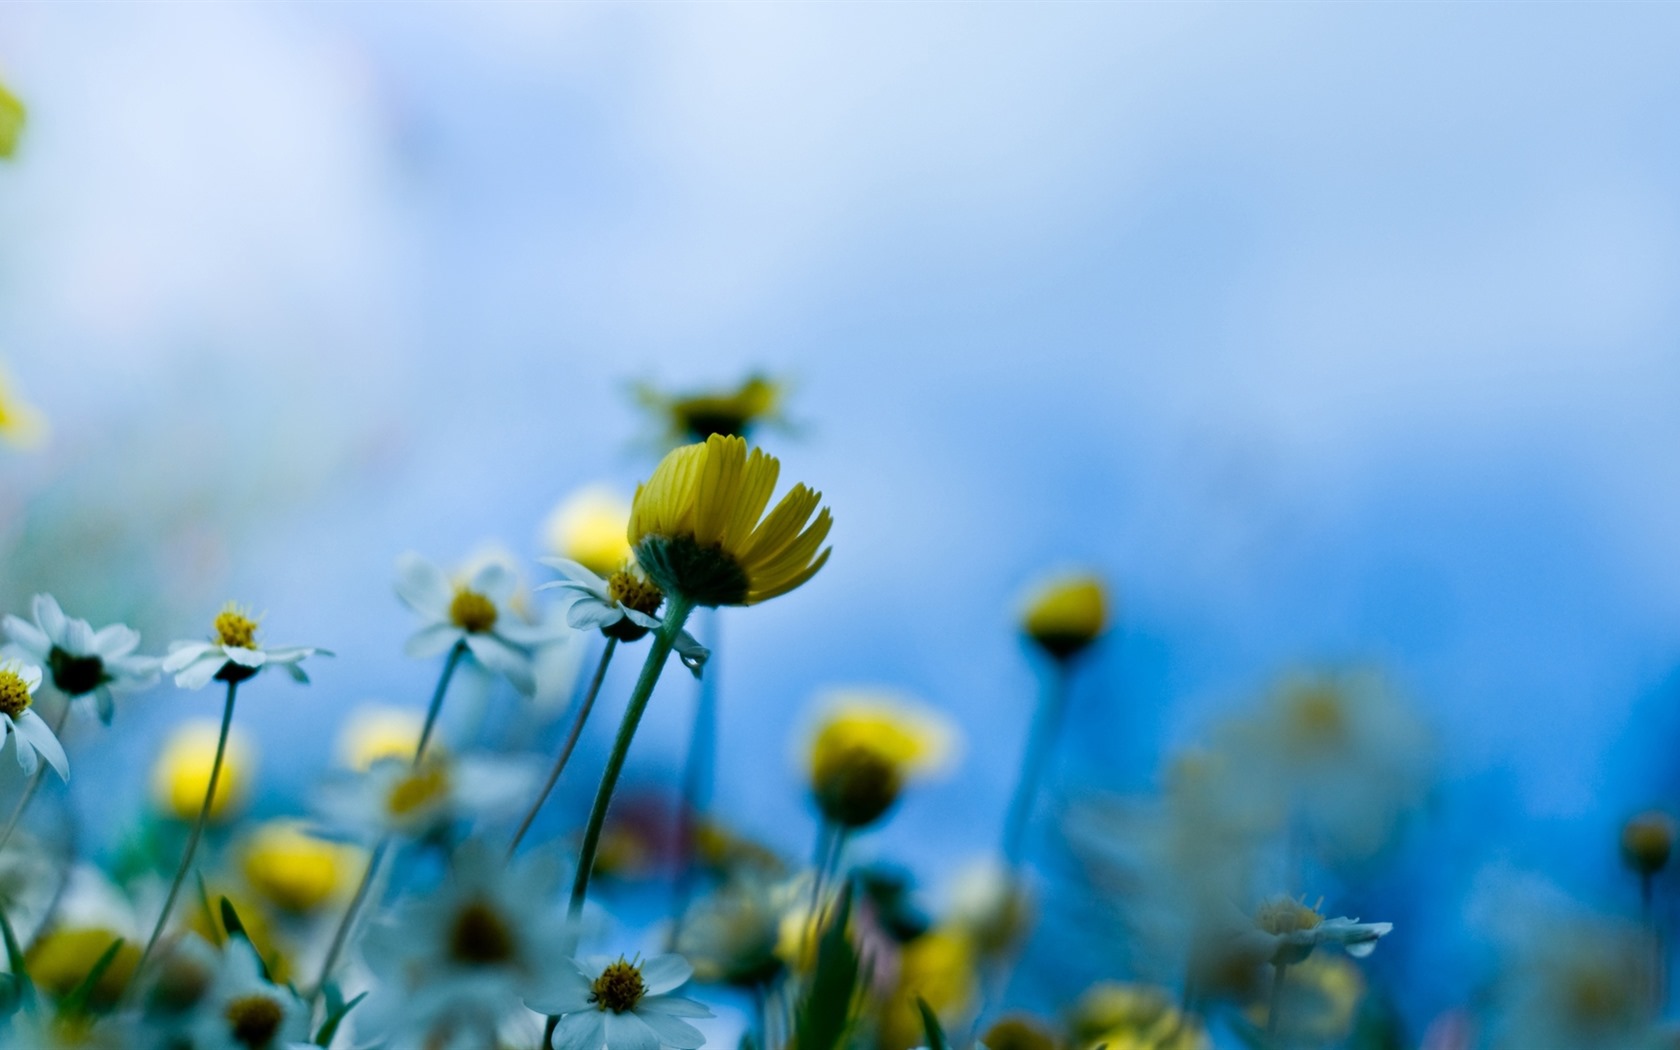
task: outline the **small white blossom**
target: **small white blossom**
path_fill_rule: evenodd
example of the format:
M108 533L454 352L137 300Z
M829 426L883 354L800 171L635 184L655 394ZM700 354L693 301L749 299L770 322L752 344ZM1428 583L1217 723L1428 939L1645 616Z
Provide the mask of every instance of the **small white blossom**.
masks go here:
M66 754L50 727L32 710L33 696L43 677L38 668L13 660L0 663L0 746L8 735L15 743L18 762L25 775L33 776L43 758L65 780L68 776L68 764Z
M542 562L560 572L566 578L541 585L536 589L561 589L569 592L566 618L569 625L579 630L599 629L609 637L616 637L623 641L633 641L662 626L662 619L654 613L662 599L656 586L632 566L617 571L610 580L602 577L580 563L562 558L542 558ZM673 646L682 662L698 679L711 652L684 629L679 632ZM645 608L634 607L639 599Z
M309 1010L293 992L265 980L255 949L242 937L234 936L223 946L219 966L207 993L196 1008L191 1027L192 1046L197 1050L291 1050L309 1045Z
M33 623L8 614L3 621L9 652L46 669L55 688L67 697L92 703L101 721L109 725L114 711L114 696L150 687L158 678L158 660L133 653L140 643L139 633L124 624L113 624L95 631L87 621L67 617L51 595L36 595L32 603Z
M387 758L376 761L364 772L343 774L323 786L320 808L327 820L344 831L373 839L391 835L420 839L465 819L507 816L528 800L540 772L529 761L513 756L482 757L469 755L456 758L434 749L418 767L406 758Z
M332 655L329 651L312 647L285 647L266 649L256 643L256 621L251 615L230 603L215 619L213 639L207 642L194 640L172 642L161 666L163 671L174 675L175 684L182 689L199 689L213 680L235 683L250 679L265 668L280 667L299 683L308 683L308 677L299 664L312 655Z
M702 1033L683 1019L712 1017L711 1010L696 1001L668 994L688 981L693 970L683 956L665 953L640 964L623 958L593 957L578 964L553 987L526 999L527 1006L560 1019L553 1043L574 1050L696 1050L706 1044Z
M422 627L407 641L404 652L410 657L425 658L439 655L462 644L480 664L507 677L520 692L530 696L536 688L532 649L550 638L547 631L524 620L512 606L519 580L511 567L499 558L488 558L462 582L454 582L438 567L417 554L408 553L398 558L396 590L400 599L423 618Z

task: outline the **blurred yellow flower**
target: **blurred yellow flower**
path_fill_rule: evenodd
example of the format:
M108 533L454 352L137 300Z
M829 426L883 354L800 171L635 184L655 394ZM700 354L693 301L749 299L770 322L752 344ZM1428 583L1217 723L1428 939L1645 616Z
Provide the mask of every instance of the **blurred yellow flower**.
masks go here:
M1318 954L1290 968L1281 994L1280 1013L1289 1038L1295 1043L1316 1046L1339 1045L1351 1034L1365 989L1365 983L1358 966L1346 957ZM1263 1028L1267 1022L1268 1004L1255 1001L1246 1012L1252 1025Z
M660 418L669 439L675 441L704 441L715 435L747 437L756 424L774 419L783 395L783 385L761 374L753 374L734 390L713 390L680 395L663 394L645 383L636 386L636 396L642 405Z
M152 790L155 804L166 815L182 821L195 821L205 797L214 760L218 736L218 724L206 721L193 721L181 725L166 741L152 768ZM254 758L252 748L236 726L230 733L222 768L208 814L209 821L217 822L230 818L243 804L248 793Z
M644 571L669 595L678 595L695 605L750 605L784 594L809 580L826 562L830 549L819 551L833 523L828 508L818 509L822 495L802 484L794 485L768 515L764 515L779 474L779 461L736 437L711 436L702 444L683 445L666 455L647 482L637 487L627 536Z
M972 942L959 931L936 927L902 947L897 985L882 1009L880 1019L880 1042L884 1050L904 1050L926 1044L925 1023L916 1004L922 999L948 1029L959 1028L976 1001L977 985L976 958Z
M14 153L26 121L26 108L19 98L10 91L4 82L0 82L0 158L10 158Z
M121 935L109 928L71 926L56 928L30 945L26 957L28 972L32 980L54 998L62 998L76 989L88 975L101 957ZM96 1008L109 1008L115 1004L132 976L140 954L140 947L126 938L112 962L94 987L90 1005Z
M1621 850L1624 862L1635 872L1647 877L1655 874L1667 866L1672 853L1676 831L1675 821L1668 814L1658 811L1649 811L1630 818L1623 827L1621 835Z
M930 709L886 693L846 692L834 694L812 738L808 755L808 769L813 797L825 817L843 828L862 828L877 821L895 803L907 778L935 771L951 760L956 746L956 730L950 721Z
M0 442L22 448L34 447L40 443L47 431L45 418L40 411L19 396L10 377L4 370L0 370ZM5 102L10 97L5 94L4 86L0 84L0 157L7 155Z
M421 712L406 708L370 705L357 708L348 718L338 740L338 752L343 765L358 771L366 771L377 761L388 758L410 760L414 756L423 724Z
M361 872L365 859L361 850L310 835L297 821L277 820L263 823L250 834L242 853L242 871L248 886L270 903L288 912L307 913L345 893Z
M1086 1050L1105 1045L1111 1050L1206 1050L1212 1045L1199 1023L1179 1010L1167 990L1156 986L1103 981L1091 987L1078 1000L1070 1016L1070 1029L1076 1047Z
M602 577L609 577L631 559L630 545L626 537L626 527L630 517L630 504L608 485L591 485L580 490L563 500L548 517L543 528L546 545L554 554L579 563Z
M1058 1042L1050 1029L1035 1019L1021 1015L1013 1015L1002 1018L992 1025L981 1038L981 1043L989 1050L1057 1050Z
M1089 574L1069 574L1046 581L1033 590L1026 601L1021 618L1022 631L1044 651L1059 659L1066 659L1082 651L1098 638L1106 628L1108 615L1106 591L1101 579Z

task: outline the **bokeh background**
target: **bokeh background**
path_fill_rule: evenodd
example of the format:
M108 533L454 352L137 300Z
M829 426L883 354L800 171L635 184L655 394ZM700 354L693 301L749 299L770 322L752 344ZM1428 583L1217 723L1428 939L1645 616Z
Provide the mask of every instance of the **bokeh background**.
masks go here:
M951 777L916 793L866 849L903 858L927 883L994 844L1036 689L1013 624L1020 590L1047 566L1093 565L1119 594L1119 630L1081 679L1053 791L1148 788L1166 756L1294 667L1337 661L1381 665L1436 727L1442 784L1381 884L1367 891L1401 927L1371 964L1405 987L1416 1020L1465 994L1464 908L1488 866L1543 870L1576 893L1628 897L1612 843L1628 812L1673 797L1680 534L1680 134L1679 10L1656 5L7 5L0 13L0 70L31 108L17 161L0 170L0 359L53 425L45 446L0 460L5 608L50 589L77 615L142 622L150 649L197 634L227 596L266 610L269 638L334 648L309 690L268 682L240 714L263 748L261 788L276 807L308 790L346 710L368 699L422 705L436 670L399 652L413 621L391 594L392 559L410 548L447 563L497 541L537 568L543 518L560 497L591 481L632 489L659 449L629 385L725 386L756 368L791 380L787 428L762 439L835 507L834 559L812 584L770 605L721 617L719 813L797 856L813 834L795 755L813 695L836 683L886 683L926 697L966 726L965 755ZM113 738L88 741L72 800L94 839L133 816L152 746L181 718L213 716L217 698L162 688L125 708ZM687 730L693 684L669 674L632 758L640 784L672 783ZM627 691L634 662L615 668L611 710Z

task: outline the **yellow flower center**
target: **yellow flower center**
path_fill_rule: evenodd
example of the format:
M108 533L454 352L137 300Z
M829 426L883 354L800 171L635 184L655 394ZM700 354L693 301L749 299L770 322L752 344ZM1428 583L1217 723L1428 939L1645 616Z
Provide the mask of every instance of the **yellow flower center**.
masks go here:
M602 1011L610 1010L616 1013L631 1011L645 995L646 989L639 967L621 957L619 960L607 966L593 983L590 999Z
M1636 994L1627 985L1626 974L1613 967L1593 966L1580 969L1572 974L1566 987L1565 998L1570 1016L1587 1025L1607 1025L1623 1019L1637 1008Z
M234 999L228 1005L224 1015L229 1024L233 1041L253 1050L258 1050L269 1045L280 1028L284 1015L281 1005L270 997L262 995L249 995Z
M256 639L257 623L247 610L230 603L216 616L213 625L214 639L217 644L236 648L253 649L257 648Z
M483 633L493 629L499 614L494 602L484 595L466 588L456 589L449 611L451 621L458 627L470 633Z
M626 607L647 615L653 615L663 602L663 595L658 586L651 581L628 569L622 569L613 573L608 582L608 592L611 600Z
M507 923L490 905L479 899L469 903L456 914L450 933L449 956L456 961L469 966L488 966L506 962L514 957L515 951L514 936Z
M1262 904L1256 913L1255 922L1259 928L1271 934L1281 936L1316 928L1323 920L1323 916L1313 908L1306 906L1303 902L1288 898L1278 898Z
M1307 740L1317 743L1331 743L1340 739L1345 734L1347 715L1343 698L1335 689L1327 687L1313 687L1304 692L1296 699L1293 710L1295 724Z
M18 673L9 669L0 671L0 711L12 718L17 718L31 706L32 698L28 685Z
M391 787L386 800L387 811L394 817L407 817L437 802L447 794L450 784L447 770L441 762L432 762L405 775Z

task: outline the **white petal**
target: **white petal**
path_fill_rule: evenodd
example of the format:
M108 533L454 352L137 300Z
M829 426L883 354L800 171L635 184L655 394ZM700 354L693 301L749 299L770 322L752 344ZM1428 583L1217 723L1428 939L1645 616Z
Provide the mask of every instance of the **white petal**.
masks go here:
M504 563L498 560L492 560L479 567L467 585L469 589L486 597L502 608L518 587L518 579L514 572Z
M15 722L15 728L19 738L20 750L25 747L39 753L65 780L68 776L68 760L62 746L44 720L32 710L25 710ZM33 774L33 762L25 771Z
M672 995L650 995L637 1004L636 1010L644 1015L655 1013L666 1016L703 1018L714 1016L710 1009L697 1001Z
M451 623L445 622L428 625L410 637L404 646L404 654L411 658L421 659L436 656L446 651L463 637L465 632Z
M415 611L432 619L446 619L454 591L444 574L439 568L416 553L410 552L398 557L396 590L399 597Z
M692 967L683 956L673 953L667 953L652 958L641 965L640 970L647 995L659 995L672 990L689 980L693 972Z
M597 589L605 589L607 581L580 563L569 559L552 557L538 559L544 564L555 569L567 577L567 582L591 586Z
M247 668L261 668L267 661L268 657L266 653L261 650L232 646L225 646L224 652L229 661Z
M35 625L16 616L8 615L0 623L12 643L38 661L45 661L53 645Z
M683 1050L697 1050L705 1045L705 1035L691 1025L671 1015L647 1010L644 1004L639 1004L635 1012L636 1016L654 1032L662 1045Z
M101 685L93 692L98 716L102 724L109 726L114 716L114 700L113 695L108 687Z
M160 663L161 670L166 673L176 673L211 652L219 652L219 647L208 643L183 641L172 643L167 654Z
M520 692L528 695L535 691L535 681L528 656L492 635L470 634L466 636L467 645L474 656L486 667L504 674Z
M140 636L138 632L124 624L113 624L102 629L95 634L92 641L94 650L104 659L108 661L126 656L139 646Z
M569 626L578 630L590 630L606 626L619 621L623 616L619 607L586 597L573 602L566 614L566 620Z
M660 1050L660 1040L655 1031L633 1013L620 1014L609 1011L600 1011L606 1042L612 1050Z
M94 644L94 634L91 627L86 621L77 619L68 619L66 626L63 648L68 652L75 655L97 655Z
M641 612L628 606L621 606L624 616L639 626L651 630L661 627L661 621L656 617Z
M605 1050L607 1044L602 1022L602 1012L592 1006L584 1010L564 1016L556 1029L552 1046L566 1050Z
M562 1015L591 1008L589 1001L592 991L592 983L571 965L560 970L551 982L537 994L526 998L525 1003L530 1008L549 1015Z
M199 689L209 683L227 662L224 655L218 649L205 654L178 672L174 679L177 687L187 689Z
M63 643L66 624L66 617L58 603L51 595L39 594L33 598L32 611L37 624L41 627L43 632L54 645Z
M16 672L26 685L30 693L34 693L40 686L42 679L42 673L39 667L27 663L20 666Z

